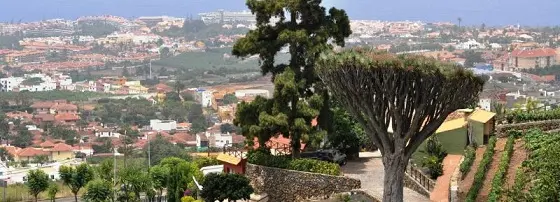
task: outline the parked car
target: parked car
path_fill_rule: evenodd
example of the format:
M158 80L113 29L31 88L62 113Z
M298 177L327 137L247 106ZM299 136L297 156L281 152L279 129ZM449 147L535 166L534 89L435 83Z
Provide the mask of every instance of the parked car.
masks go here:
M338 150L334 149L329 149L325 150L319 150L311 152L305 152L301 153L301 157L304 158L308 158L315 159L323 161L326 161L339 164L341 166L346 164L347 162L347 158L346 154L342 153Z

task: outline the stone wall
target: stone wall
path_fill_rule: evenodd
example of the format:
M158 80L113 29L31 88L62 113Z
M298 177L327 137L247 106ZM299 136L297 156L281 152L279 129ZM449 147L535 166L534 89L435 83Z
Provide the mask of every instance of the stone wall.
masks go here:
M332 195L335 193L347 192L361 187L361 183L359 180L340 176L335 176L297 171L261 166L247 163L245 175L249 178L256 193L266 193L268 196L268 201L304 201L305 199L317 197L327 197Z
M459 202L459 182L462 177L462 173L460 171L460 167L461 166L457 166L452 175L450 179L450 185L449 190L450 188L449 195L449 201L452 202ZM464 156L462 156L458 164L459 165L464 161Z
M430 196L430 191L429 191L425 188L417 181L407 173L405 173L404 182L404 186L417 192L429 198Z
M495 131L498 137L506 137L507 135L507 131L512 130L527 130L533 128L538 128L542 130L542 131L546 131L558 129L560 128L560 119L553 119L555 120L550 120L540 121L521 123L507 124L497 125L496 127L496 131Z

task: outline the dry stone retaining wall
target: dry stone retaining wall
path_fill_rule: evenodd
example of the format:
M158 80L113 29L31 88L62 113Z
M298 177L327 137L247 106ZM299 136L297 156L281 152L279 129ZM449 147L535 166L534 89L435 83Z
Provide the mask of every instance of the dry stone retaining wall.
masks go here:
M361 183L359 180L341 176L335 176L298 171L275 168L251 164L248 163L246 167L246 171L245 175L249 178L256 193L265 193L269 196L269 201L303 201L310 198L321 197L327 197L337 193L348 192L361 187Z
M507 135L507 131L512 130L527 130L533 128L538 128L542 130L543 131L548 131L558 129L560 128L560 119L553 119L555 120L550 120L540 121L521 123L507 124L497 125L496 128L496 135L499 137L506 137Z

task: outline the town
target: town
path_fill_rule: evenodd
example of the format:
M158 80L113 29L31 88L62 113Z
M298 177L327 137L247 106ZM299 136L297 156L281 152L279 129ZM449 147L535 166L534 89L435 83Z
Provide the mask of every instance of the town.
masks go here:
M303 25L299 29L332 39L312 48L310 44L323 42L319 39L306 43L296 43L281 37L302 37L268 29L267 24L281 24L289 20L274 14L265 14L266 23L253 11L216 10L188 17L148 16L131 18L109 15L85 16L74 19L53 19L31 22L0 22L0 176L4 193L2 201L54 200L61 201L333 201L557 201L558 176L548 169L558 163L556 146L560 114L560 27L464 25L461 17L449 22L358 20L351 18L345 26L335 19L338 33L325 33ZM383 62L400 67L384 73L393 75L380 78L429 83L433 86L421 94L423 83L405 84L361 79L396 91L405 96L387 95L382 99L379 94L388 92L370 85L346 82L341 79L380 74ZM386 193L387 179L392 179L386 164L395 148L406 150L402 175L396 186L402 188L391 195ZM316 49L332 46L334 57L316 56ZM308 61L316 62L309 72L282 67L282 63L309 68ZM364 75L338 69L374 64L376 68L358 68ZM423 139L420 134L439 121ZM371 62L364 62L363 56L371 56ZM415 80L407 74L425 78ZM450 85L441 88L433 83ZM536 175L539 181L527 180Z

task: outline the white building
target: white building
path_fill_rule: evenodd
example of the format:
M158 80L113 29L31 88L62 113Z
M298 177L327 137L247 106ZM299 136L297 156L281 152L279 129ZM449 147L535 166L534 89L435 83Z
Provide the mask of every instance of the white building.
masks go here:
M491 111L491 99L489 98L481 98L478 105L483 109L487 111Z
M262 89L245 89L243 90L239 90L235 91L235 96L238 97L254 97L259 96L259 95L267 98L270 96L270 92L268 90Z
M160 131L167 131L176 130L177 128L177 122L173 120L166 120L152 119L154 120L150 120L150 126L151 130Z
M104 128L95 132L95 136L98 137L118 138L119 138L121 134L117 132L112 129L108 128Z
M202 89L196 89L195 99L198 101L199 101L203 108L206 107L211 107L212 105L213 96L213 92Z
M54 78L48 75L39 73L37 74L26 74L22 77L15 77L1 78L0 81L1 87L0 91L5 92L18 91L22 91L26 90L32 92L47 91L51 91L57 89L57 82L61 82L61 81L65 84L73 82L70 78L65 75L59 74Z
M0 78L0 90L3 92L10 92L14 90L14 88L17 88L25 79L22 77L10 77L6 78Z
M486 47L483 44L479 43L475 40L474 40L471 39L466 42L461 43L456 45L455 48L461 50L468 50L472 49L474 50L479 49L483 49Z

